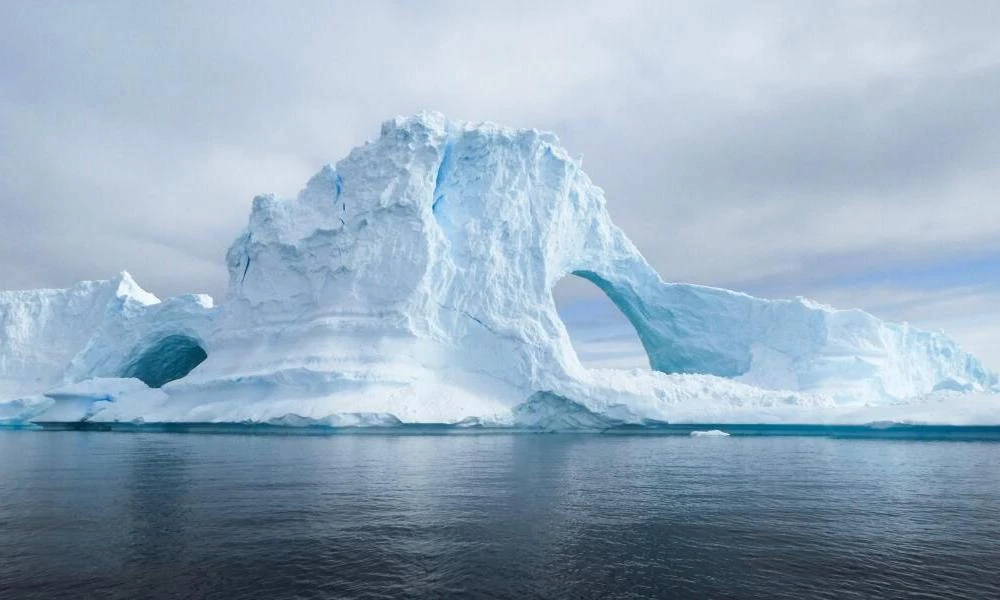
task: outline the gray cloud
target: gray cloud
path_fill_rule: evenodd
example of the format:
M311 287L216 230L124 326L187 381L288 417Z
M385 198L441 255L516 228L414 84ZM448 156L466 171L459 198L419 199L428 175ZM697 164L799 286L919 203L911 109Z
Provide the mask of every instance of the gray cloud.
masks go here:
M572 152L584 155L586 171L607 191L611 213L665 277L777 294L794 290L831 296L850 278L947 257L954 262L1000 252L1000 169L1000 114L994 107L1000 92L1000 8L995 2L703 2L678 5L659 2L436 3L380 2L55 3L13 1L0 10L0 288L56 286L130 269L141 283L159 295L224 289L223 253L244 223L250 199L257 192L294 193L314 171L376 134L381 120L431 107L460 118L555 130ZM588 286L572 286L559 297L587 295Z

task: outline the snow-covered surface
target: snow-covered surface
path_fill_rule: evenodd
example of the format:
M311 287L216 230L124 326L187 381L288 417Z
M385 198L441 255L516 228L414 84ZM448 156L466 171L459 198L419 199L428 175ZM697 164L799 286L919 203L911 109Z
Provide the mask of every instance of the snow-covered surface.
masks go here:
M944 335L884 322L860 310L840 311L802 299L771 301L721 289L664 282L607 214L604 195L551 133L449 121L435 113L386 122L378 139L356 149L335 166L325 166L296 198L255 197L248 226L228 251L229 289L219 308L206 296L184 296L160 302L124 273L108 281L82 283L68 289L0 293L0 421L256 422L277 424L386 425L397 423L454 423L563 429L594 428L651 420L675 422L869 422L873 415L908 415L934 423L955 420L969 397L979 398L976 418L1000 423L996 376ZM568 274L583 277L602 289L635 327L654 371L583 368L551 298L553 285Z

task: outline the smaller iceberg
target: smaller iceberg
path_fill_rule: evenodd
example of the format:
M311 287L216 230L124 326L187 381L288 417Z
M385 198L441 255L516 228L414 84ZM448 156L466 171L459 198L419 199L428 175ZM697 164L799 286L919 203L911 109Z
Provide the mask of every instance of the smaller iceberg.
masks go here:
M691 437L704 437L709 438L730 437L730 434L721 430L715 429L711 430L699 430L691 431L690 434Z

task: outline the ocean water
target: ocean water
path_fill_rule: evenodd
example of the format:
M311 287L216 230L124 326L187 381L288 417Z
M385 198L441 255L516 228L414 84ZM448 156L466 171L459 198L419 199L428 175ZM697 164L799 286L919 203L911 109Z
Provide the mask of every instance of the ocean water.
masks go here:
M696 438L684 435L526 434L432 435L275 435L65 431L0 431L0 598L1000 598L1000 443L989 441L941 441L796 435Z

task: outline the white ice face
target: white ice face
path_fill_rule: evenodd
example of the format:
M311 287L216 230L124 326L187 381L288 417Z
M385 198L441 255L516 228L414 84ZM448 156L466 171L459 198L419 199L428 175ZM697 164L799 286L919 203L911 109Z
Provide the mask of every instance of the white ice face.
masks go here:
M996 385L997 377L945 336L885 322L859 310L839 311L802 299L769 301L726 290L664 282L607 214L604 196L551 133L449 121L435 113L386 122L378 139L356 149L335 166L324 167L295 199L256 197L248 226L227 253L230 282L226 300L216 309L206 296L185 296L161 302L137 286L128 275L63 290L0 293L0 399L19 400L0 411L0 419L49 419L62 397L52 389L102 377L90 388L70 394L86 414L60 409L59 417L101 420L322 422L326 423L447 422L520 423L527 418L564 423L600 423L604 420L801 421L842 418L861 405L884 405L934 392L982 391ZM565 276L578 276L597 284L635 327L654 372L584 369L575 355L552 298L552 287ZM144 380L142 394L127 385L102 391L100 381Z

